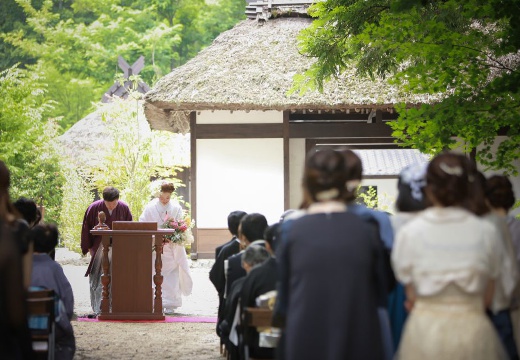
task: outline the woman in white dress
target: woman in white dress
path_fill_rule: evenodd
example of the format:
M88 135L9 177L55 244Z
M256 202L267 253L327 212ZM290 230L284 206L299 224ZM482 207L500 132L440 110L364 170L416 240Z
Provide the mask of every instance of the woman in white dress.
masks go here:
M425 190L428 200L434 205L420 213L398 231L392 255L392 261L396 277L406 287L407 307L410 311L397 354L397 359L470 359L475 360L506 359L507 355L485 311L493 296L494 281L499 274L502 254L497 240L497 230L489 223L480 219L462 206L468 195L468 161L465 156L445 153L434 158L429 164L426 177L427 183Z
M191 278L190 271L185 248L183 244L177 244L167 240L164 244L162 256L162 273L163 277L162 290L163 307L166 314L172 314L174 310L182 305L182 295L187 296L191 294L193 284ZM157 222L158 228L162 228L166 220L172 218L178 220L183 219L183 210L177 201L171 200L171 196L176 187L171 183L163 183L158 197L148 203L138 221ZM155 264L155 251L153 254L152 264Z

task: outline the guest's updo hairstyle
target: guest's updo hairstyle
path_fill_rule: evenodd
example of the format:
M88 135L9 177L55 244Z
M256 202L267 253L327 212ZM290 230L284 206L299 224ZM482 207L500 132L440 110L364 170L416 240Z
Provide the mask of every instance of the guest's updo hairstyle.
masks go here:
M48 253L52 251L56 247L58 243L59 232L56 226L51 224L42 224L34 227L31 231L31 236L34 243L34 251L40 253Z
M173 183L164 183L160 185L162 186L161 187L160 191L166 193L173 193L175 189Z
M501 208L507 211L511 209L515 202L515 197L512 184L507 176L499 175L493 175L487 179L485 186L485 194L488 201L490 205L494 208Z
M305 193L310 203L332 200L338 200L343 201L347 190L345 186L347 179L347 172L346 163L343 155L339 152L332 149L326 149L318 151L311 151L307 158L303 179L303 185Z
M426 193L431 200L432 195L443 207L454 206L464 206L468 195L468 161L465 156L448 152L440 154L433 158L429 164L427 169L426 180Z
M468 160L468 177L469 181L468 186L468 196L466 200L465 207L474 214L478 216L482 216L490 212L491 209L486 201L485 189L486 179L483 173L478 170L476 164L473 162Z
M355 200L357 196L357 190L360 184L361 184L363 168L361 159L356 153L349 149L345 149L340 151L344 157L346 164L347 172L346 170L347 181L345 185L346 191L344 195L345 202L351 202Z

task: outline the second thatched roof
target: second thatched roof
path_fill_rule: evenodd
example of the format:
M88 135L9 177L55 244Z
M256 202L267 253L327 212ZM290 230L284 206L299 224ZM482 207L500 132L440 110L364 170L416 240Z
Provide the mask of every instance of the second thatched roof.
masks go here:
M181 132L185 132L187 124L179 123L186 119L186 112L197 110L296 110L300 109L321 110L342 110L360 108L391 108L396 103L403 102L411 105L429 101L427 97L404 93L396 87L390 86L383 80L370 81L357 75L354 67L342 74L341 78L326 83L323 92L309 91L301 95L298 92L287 94L293 85L293 76L304 72L316 59L299 54L297 37L301 30L310 25L312 18L279 18L263 22L252 20L244 20L232 29L223 33L208 47L191 60L164 77L145 95L145 115L153 128Z

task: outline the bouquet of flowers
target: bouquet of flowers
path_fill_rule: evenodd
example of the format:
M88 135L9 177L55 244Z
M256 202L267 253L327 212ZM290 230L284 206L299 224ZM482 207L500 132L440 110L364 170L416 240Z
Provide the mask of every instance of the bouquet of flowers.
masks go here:
M186 218L178 220L174 218L168 217L163 224L161 228L176 230L173 234L164 235L165 238L174 243L179 244L189 244L193 243L194 239L191 229L192 229L194 225L194 220L193 222L188 215Z

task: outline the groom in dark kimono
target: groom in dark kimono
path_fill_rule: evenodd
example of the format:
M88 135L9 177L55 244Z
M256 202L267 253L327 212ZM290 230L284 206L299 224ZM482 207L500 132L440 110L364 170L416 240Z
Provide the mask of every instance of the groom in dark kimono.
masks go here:
M98 216L99 211L103 211L106 216L105 224L111 229L113 221L132 221L132 215L127 204L119 200L119 190L113 187L106 187L103 191L103 199L93 202L86 210L83 221L81 239L81 247L83 255L90 253L91 259L85 276L89 276L91 303L94 313L98 314L100 310L101 292L102 288L100 279L101 273L101 263L94 265L94 261L96 253L100 247L101 240L101 236L94 236L89 232L99 223Z

